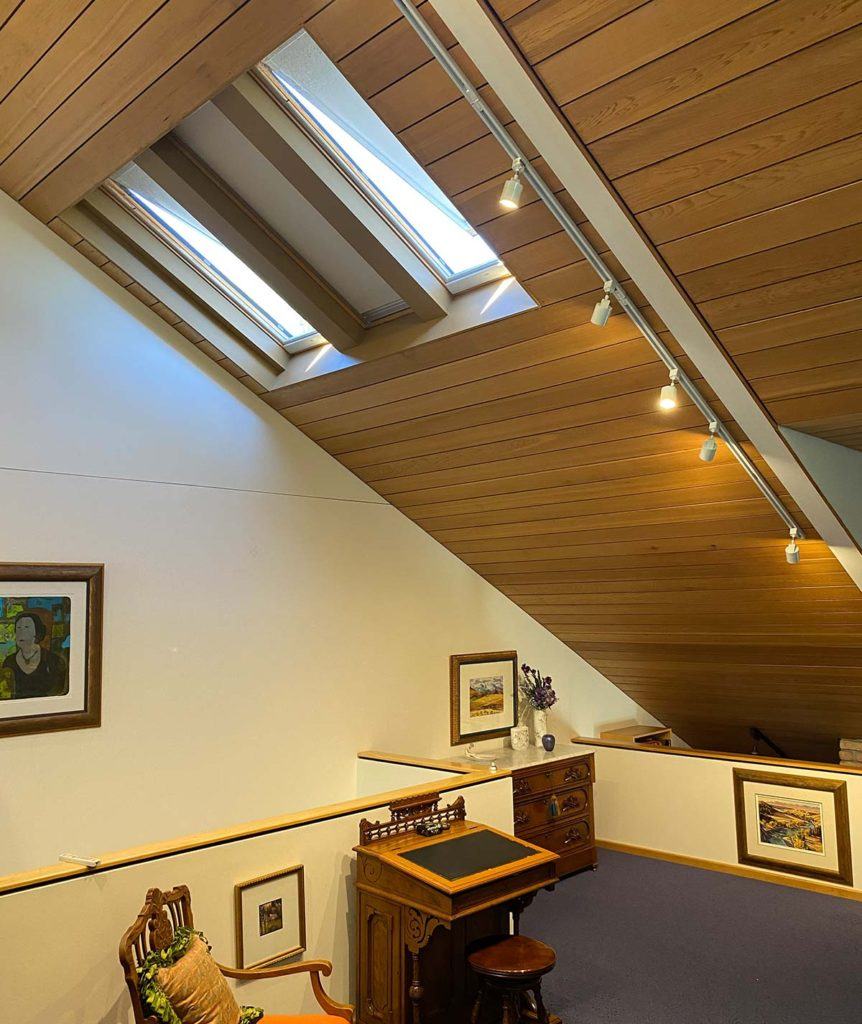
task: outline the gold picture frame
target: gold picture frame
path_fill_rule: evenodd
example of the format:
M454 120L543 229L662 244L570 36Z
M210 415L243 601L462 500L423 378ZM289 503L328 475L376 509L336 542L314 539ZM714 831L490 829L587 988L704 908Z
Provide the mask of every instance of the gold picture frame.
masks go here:
M278 871L269 873L236 884L234 889L235 917L236 965L239 969L254 969L270 965L305 952L307 947L305 901L304 867L298 864ZM295 902L295 914L290 914L291 907ZM287 948L281 948L286 939Z
M516 650L450 656L450 744L455 745L493 738L506 737L518 721L518 696L519 668Z
M846 782L840 780L733 768L733 775L738 857L740 863L845 885L853 885L852 859Z

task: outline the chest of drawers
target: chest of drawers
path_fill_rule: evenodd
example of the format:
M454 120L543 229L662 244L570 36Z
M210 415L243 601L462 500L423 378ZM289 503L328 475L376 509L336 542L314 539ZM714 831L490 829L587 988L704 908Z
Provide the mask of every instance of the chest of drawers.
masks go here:
M515 835L560 855L558 877L596 865L597 857L594 836L593 803L594 757L591 752L548 762L512 768Z

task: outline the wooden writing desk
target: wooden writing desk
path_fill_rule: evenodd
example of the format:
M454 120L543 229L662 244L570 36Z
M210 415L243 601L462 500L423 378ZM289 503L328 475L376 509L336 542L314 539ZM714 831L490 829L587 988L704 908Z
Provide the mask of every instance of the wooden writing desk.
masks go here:
M357 1024L460 1024L468 1021L475 989L466 962L468 945L485 937L509 933L509 912L517 918L538 890L555 883L557 855L487 826L467 821L463 797L439 810L439 793L392 803L390 822L361 822L361 842L357 848ZM415 828L431 822L445 822L450 828L440 836L429 838L417 833Z

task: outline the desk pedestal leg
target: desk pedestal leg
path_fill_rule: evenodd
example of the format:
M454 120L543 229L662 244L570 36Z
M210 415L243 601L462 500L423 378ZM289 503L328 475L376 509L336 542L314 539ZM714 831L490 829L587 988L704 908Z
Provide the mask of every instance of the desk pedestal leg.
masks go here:
M409 989L409 995L412 1005L412 1020L413 1024L420 1024L421 1020L421 1004L424 991L421 983L420 974L419 953L411 950L412 968L412 974L411 983Z
M434 931L442 922L437 918L408 906L406 910L405 933L405 942L411 957L412 968L411 981L408 993L412 1006L412 1024L421 1024L421 1006L424 990L421 982L420 961L420 951L428 944Z

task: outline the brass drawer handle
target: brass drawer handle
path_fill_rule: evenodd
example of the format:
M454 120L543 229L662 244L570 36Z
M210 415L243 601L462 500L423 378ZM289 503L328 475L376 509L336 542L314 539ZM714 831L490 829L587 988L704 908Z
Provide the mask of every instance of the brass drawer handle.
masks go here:
M565 777L565 781L568 782L579 781L586 777L585 772L585 766L574 766L566 770Z
M522 811L520 811L515 814L514 818L514 822L515 826L519 826L526 825L529 820L529 815Z
M568 845L586 839L588 832L582 835L577 827L573 827L568 830L564 839L564 845Z
M529 783L526 779L516 779L513 789L516 796L522 795L531 791Z
M581 803L578 798L573 795L569 795L564 801L562 807L563 812L581 808L581 807L586 805L587 802Z

